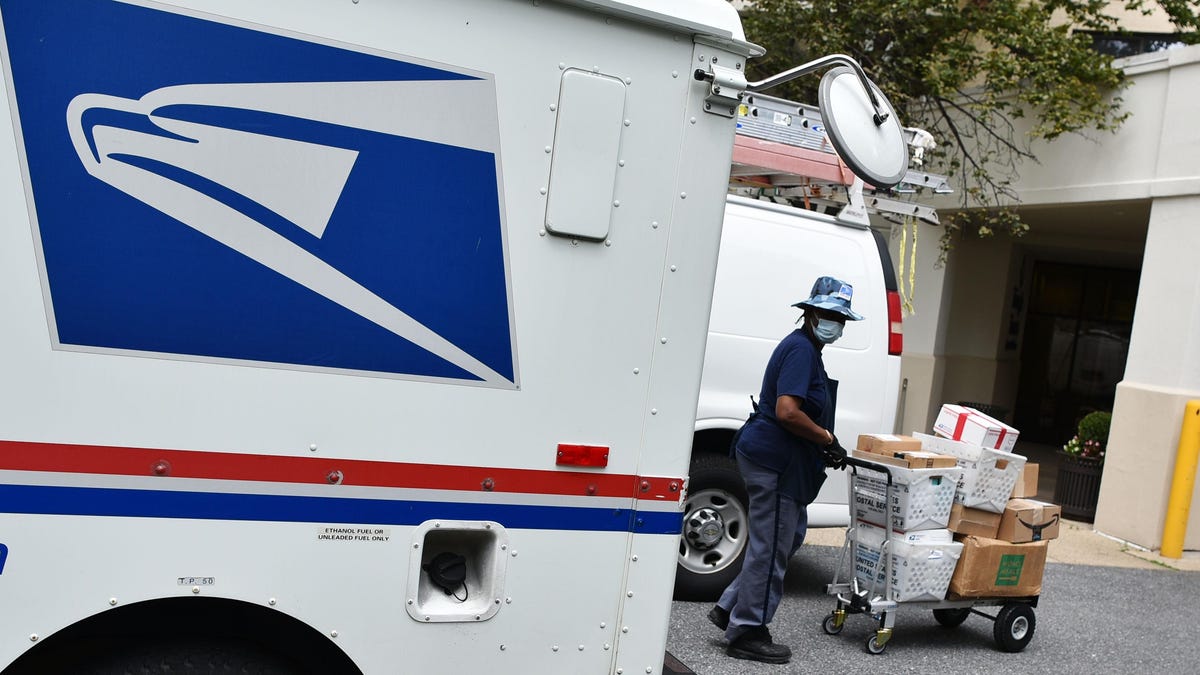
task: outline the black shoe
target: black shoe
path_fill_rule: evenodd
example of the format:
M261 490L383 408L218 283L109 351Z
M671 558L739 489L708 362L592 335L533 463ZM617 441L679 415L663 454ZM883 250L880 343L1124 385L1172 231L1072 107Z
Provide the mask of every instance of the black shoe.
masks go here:
M730 612L716 604L707 615L710 622L719 629L723 631L727 630L730 619Z
M749 630L730 644L727 649L727 654L732 657L772 664L783 664L790 662L791 650L785 645L773 643L770 635L765 626L759 626Z

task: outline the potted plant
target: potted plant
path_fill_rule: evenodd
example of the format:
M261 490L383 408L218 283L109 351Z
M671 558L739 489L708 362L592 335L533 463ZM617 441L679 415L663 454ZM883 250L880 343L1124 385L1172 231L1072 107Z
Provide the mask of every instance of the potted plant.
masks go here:
M1079 422L1076 435L1065 444L1059 454L1059 465L1055 491L1055 501L1061 505L1064 517L1090 522L1094 520L1111 420L1111 412L1095 411L1084 416Z

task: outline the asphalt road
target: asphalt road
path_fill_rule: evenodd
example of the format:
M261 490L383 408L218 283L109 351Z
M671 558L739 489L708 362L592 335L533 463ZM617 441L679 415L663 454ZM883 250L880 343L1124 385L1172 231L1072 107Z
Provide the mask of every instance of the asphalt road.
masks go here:
M834 607L834 601L823 589L832 578L839 548L807 545L792 560L785 583L785 598L770 628L775 640L793 648L792 662L782 667L727 658L722 634L705 619L710 603L677 602L673 605L668 651L699 675L733 675L767 673L826 673L835 672L948 674L1010 672L1074 674L1153 672L1168 673L1200 672L1200 648L1196 648L1200 614L1200 573L1169 570L1121 568L1049 563L1046 569L1033 638L1024 651L1012 654L999 651L992 636L993 622L973 615L962 626L949 630L938 625L928 610L902 605L896 615L895 633L882 655L867 654L863 646L877 623L866 615L849 615L841 635L827 636L819 624Z

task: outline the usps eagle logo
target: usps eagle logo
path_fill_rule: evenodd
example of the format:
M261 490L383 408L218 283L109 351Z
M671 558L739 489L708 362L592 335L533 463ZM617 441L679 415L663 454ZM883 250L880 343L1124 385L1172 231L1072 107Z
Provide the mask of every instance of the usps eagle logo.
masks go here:
M495 86L491 75L397 56L381 55L127 3L79 0L66 22L49 2L0 0L14 100L22 129L52 332L59 348L318 369L511 387L517 383L504 229ZM60 50L93 55L83 61Z

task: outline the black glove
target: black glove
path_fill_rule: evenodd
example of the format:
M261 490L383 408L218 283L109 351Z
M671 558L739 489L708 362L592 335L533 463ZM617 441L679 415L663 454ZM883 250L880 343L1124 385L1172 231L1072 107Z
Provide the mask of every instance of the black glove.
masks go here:
M822 451L825 464L827 468L843 469L846 465L847 451L841 446L836 437L831 434L831 442L827 445L823 446Z

